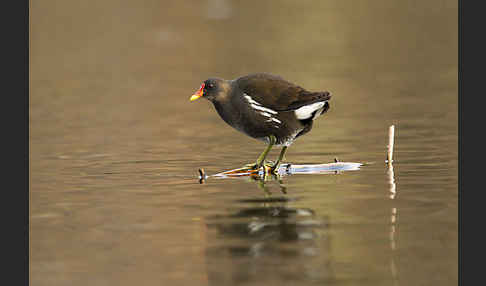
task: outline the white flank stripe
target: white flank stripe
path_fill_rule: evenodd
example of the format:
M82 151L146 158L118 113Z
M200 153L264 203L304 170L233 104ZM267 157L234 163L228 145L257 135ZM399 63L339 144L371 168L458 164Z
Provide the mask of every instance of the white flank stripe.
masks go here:
M268 122L272 121L276 122L280 124L281 122L281 121L275 118L268 118L270 119L266 121L270 121Z
M251 103L251 107L257 110L263 111L266 112L273 114L277 114L277 112L268 108L266 108L260 105L252 104Z
M261 104L252 99L250 96L246 95L244 96L250 104L261 105Z
M270 113L262 112L260 114L267 117L271 117L272 115Z
M311 117L313 112L321 108L325 105L325 102L317 102L312 104L304 106L303 106L294 111L297 118L297 119L302 120L307 119Z
M244 94L245 99L249 102L251 107L257 110L263 111L267 113L273 114L277 114L277 112L273 110L262 106L261 104L254 100L249 96L245 93Z

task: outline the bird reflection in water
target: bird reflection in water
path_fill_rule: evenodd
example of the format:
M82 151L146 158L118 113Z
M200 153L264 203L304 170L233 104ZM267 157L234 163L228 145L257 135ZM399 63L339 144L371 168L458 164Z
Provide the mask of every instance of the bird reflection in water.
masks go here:
M208 281L214 285L228 285L243 284L248 285L266 283L275 284L284 281L297 283L307 281L318 282L329 282L333 277L331 266L330 240L328 235L329 225L327 216L317 216L314 210L308 208L292 206L298 204L298 199L288 197L286 188L278 175L264 176L255 175L249 177L265 192L262 198L243 199L236 202L240 207L227 214L208 217L206 221L209 231L209 244L206 250ZM271 188L267 185L271 180L278 183L279 191L272 195Z

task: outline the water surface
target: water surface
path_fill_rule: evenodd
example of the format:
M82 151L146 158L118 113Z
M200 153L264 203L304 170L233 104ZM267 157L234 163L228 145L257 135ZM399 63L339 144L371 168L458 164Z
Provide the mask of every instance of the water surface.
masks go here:
M31 2L30 86L30 285L453 285L457 285L457 198L457 1L278 1L278 5L272 1L140 1L122 5L116 1L50 1ZM265 181L266 193L258 181L247 179L211 179L199 185L197 170L202 167L209 175L255 161L265 145L226 126L208 101L189 102L189 97L206 78L216 76L230 79L253 72L273 72L311 90L329 90L333 95L330 111L315 122L313 130L289 147L285 161L299 164L332 162L335 157L342 161L367 163L360 170L324 175L296 175L284 177L285 194L276 180ZM390 173L385 164L388 125L396 124L394 186L390 182ZM276 158L279 150L274 149L269 155Z

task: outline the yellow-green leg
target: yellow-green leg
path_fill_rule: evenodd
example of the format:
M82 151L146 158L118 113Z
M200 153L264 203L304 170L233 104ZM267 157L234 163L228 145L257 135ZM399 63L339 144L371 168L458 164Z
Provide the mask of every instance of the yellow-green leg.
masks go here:
M269 138L269 143L268 145L258 158L256 162L257 169L263 166L265 159L267 155L273 146L276 142L276 137L272 135L270 135Z
M265 149L257 159L256 163L254 164L248 164L244 166L247 168L258 169L262 167L264 165L265 159L267 155L273 146L276 142L276 137L273 135L271 135L267 138L269 138L269 142L266 148Z
M271 169L273 171L278 170L278 168L280 164L283 159L285 153L288 147L286 146L284 146L281 150L281 151L277 160L274 164Z

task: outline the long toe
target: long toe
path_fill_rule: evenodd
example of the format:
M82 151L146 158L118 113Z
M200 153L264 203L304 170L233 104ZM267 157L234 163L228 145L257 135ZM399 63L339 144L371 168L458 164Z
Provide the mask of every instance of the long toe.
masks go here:
M271 173L277 174L278 172L278 171L280 164L277 164L273 165L270 167Z
M258 164L254 163L249 163L251 164L247 164L242 167L250 170L256 170L260 168L262 166L258 166Z

